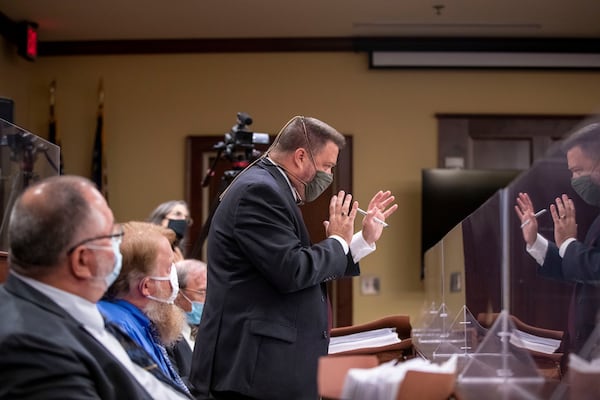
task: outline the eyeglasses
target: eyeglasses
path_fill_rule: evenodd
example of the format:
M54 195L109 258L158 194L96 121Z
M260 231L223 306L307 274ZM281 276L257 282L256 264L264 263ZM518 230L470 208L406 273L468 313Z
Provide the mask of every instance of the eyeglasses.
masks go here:
M204 289L198 290L183 288L182 290L181 288L182 295L188 300L189 300L186 295L182 292L190 292L195 294L199 296L203 299L205 299L206 295L206 290Z
M187 291L201 295L205 296L206 294L206 289L197 290L185 288L184 288L180 290Z
M73 253L76 248L85 244L92 241L103 239L111 239L117 241L117 244L121 245L120 244L124 235L123 227L119 225L115 227L116 232L106 235L101 235L83 240L79 242L73 246L67 251L67 255Z

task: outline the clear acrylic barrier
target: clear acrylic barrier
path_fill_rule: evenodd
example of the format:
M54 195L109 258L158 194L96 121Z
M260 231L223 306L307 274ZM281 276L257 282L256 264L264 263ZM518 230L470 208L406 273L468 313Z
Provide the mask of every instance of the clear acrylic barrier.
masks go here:
M537 351L515 327L511 315L534 328L564 332L567 326L568 310L571 294L571 285L541 277L536 273L538 265L526 251L519 220L513 209L519 192L528 192L537 211L546 207L548 212L538 218L539 233L550 240L554 240L554 227L549 207L563 192L573 199L577 211L578 237L582 240L598 213L597 209L586 204L571 188L571 176L564 153L560 149L558 141L544 157L539 159L505 188L500 190L478 209L459 224L425 254L424 279L426 294L426 305L421 317L413 325L413 343L421 356L432 361L442 361L454 354L460 355L458 384L461 399L528 399L549 398L561 378L559 364L558 378L548 376L543 366L546 361L551 363L560 358L562 353ZM480 315L501 313L488 332L476 322ZM532 338L537 346L539 338Z
M538 371L536 366L530 354L527 350L507 312L503 311L489 331L475 353L470 355L469 360L458 376L458 390L460 397L467 400L472 399L541 399L540 393L545 381Z
M0 198L2 202L0 209L1 213L0 238L0 251L8 251L8 224L11 211L15 201L22 191L31 184L41 179L59 174L60 147L26 130L4 120L0 118Z
M429 309L423 311L421 319L416 323L411 332L413 343L418 353L424 358L430 360L434 359L433 354L438 347L445 336L449 325L447 309L443 303L438 307L435 303L432 303Z
M469 361L471 357L478 349L479 344L486 335L488 330L482 327L472 315L466 306L463 306L450 326L440 338L440 342L432 354L433 361L438 362L444 362L454 355L458 355L457 371L462 371L464 367Z

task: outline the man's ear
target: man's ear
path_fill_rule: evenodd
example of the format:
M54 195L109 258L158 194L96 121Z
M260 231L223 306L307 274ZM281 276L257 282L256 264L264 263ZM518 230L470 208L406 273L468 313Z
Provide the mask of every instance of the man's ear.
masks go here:
M305 149L300 147L295 150L294 155L294 162L298 168L299 167L300 167L305 160L306 156L307 158L307 153Z
M68 255L70 262L70 266L74 276L80 279L88 279L94 276L94 272L96 268L96 259L92 251L90 251L86 248L81 246L76 248L70 255Z
M149 277L145 277L140 280L140 281L138 285L138 290L143 297L148 297L146 296L151 295L150 284L151 279L147 278Z

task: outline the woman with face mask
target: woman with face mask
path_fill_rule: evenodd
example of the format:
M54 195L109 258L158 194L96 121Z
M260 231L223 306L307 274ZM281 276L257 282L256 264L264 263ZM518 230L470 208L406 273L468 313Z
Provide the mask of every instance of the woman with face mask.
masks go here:
M154 209L146 221L171 229L175 233L176 237L173 243L174 245L173 249L176 254L176 261L182 260L186 252L186 237L188 229L194 222L190 216L189 208L186 202L182 200L171 200L161 204Z

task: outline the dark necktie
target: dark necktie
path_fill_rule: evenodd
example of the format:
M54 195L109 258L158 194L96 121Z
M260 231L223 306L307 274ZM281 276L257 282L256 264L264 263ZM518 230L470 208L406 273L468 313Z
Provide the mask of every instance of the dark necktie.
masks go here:
M123 332L119 326L111 322L105 321L105 329L116 338L127 353L131 360L136 364L152 374L160 381L170 386L179 392L184 394L190 396L190 392L180 379L181 385L166 376L148 353L124 332Z

